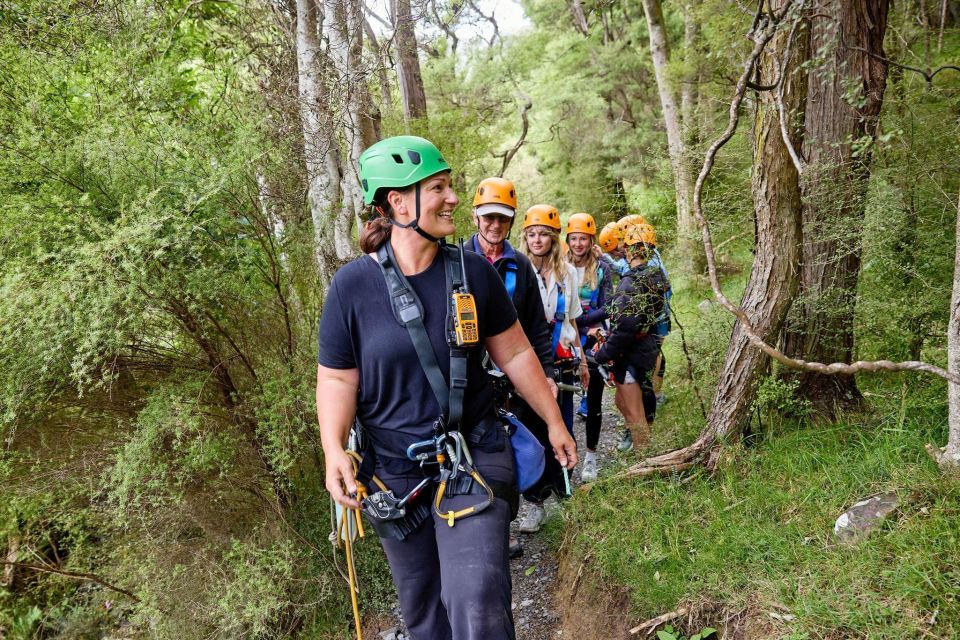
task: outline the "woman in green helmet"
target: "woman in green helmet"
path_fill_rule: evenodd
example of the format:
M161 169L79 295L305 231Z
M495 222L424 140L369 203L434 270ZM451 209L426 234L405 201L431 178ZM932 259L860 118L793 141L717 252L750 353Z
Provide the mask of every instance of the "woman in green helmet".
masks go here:
M450 184L450 169L437 148L422 137L400 136L375 143L360 158L360 178L372 216L359 238L364 255L341 268L331 281L320 324L317 393L318 416L325 459L326 487L339 505L354 508L373 474L390 492L385 504L405 499L402 517L387 521L371 519L382 541L398 593L404 620L414 640L514 638L508 558L508 526L515 497L515 470L510 441L496 415L492 388L481 362L482 347L549 426L552 453L564 467L577 464L576 447L564 425L537 358L519 326L514 308L499 276L481 255L467 252L458 257L439 242L454 231L453 212L459 201ZM450 330L456 310L449 302L456 283L467 285L476 305L462 320L476 323L476 347L460 345ZM344 446L355 419L363 427L363 461L358 470ZM459 460L477 476L450 476L448 455ZM459 454L456 447L440 447L440 455L430 456L429 442L458 443L472 455ZM363 504L369 517L372 503L389 493L381 490Z

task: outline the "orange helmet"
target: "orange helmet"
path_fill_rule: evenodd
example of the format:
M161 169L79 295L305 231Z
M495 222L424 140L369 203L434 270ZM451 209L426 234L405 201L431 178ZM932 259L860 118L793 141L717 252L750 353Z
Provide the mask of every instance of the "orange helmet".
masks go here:
M621 235L615 222L610 222L600 232L598 240L600 246L603 251L608 253L616 248L621 239Z
M656 237L654 227L646 223L638 223L628 227L624 235L624 245L631 246L640 243L644 243L652 246L656 246Z
M646 224L647 222L643 216L636 214L631 214L622 218L616 222L617 228L620 233L621 237L623 237L627 228L636 224Z
M523 223L523 229L538 225L546 226L559 232L561 229L561 225L559 213L556 208L551 205L541 204L530 207L526 212Z
M593 236L596 236L596 225L592 215L585 213L575 213L569 217L566 229L566 235L573 233L582 233Z
M514 184L510 181L500 177L492 177L482 180L478 185L473 202L474 209L486 205L499 205L494 207L484 207L485 211L477 211L478 215L486 213L500 213L512 217L517 206L517 199ZM504 208L509 208L509 213Z

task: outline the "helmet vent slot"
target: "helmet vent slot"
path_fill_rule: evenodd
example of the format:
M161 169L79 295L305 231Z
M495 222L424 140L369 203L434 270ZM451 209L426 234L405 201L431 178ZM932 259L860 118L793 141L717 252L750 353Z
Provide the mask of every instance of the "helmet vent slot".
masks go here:
M404 162L402 157L398 154L392 154L392 157L394 161L398 164L403 164Z
M415 151L411 150L407 150L407 154L411 162L415 165L419 165L421 161L421 157L419 153Z

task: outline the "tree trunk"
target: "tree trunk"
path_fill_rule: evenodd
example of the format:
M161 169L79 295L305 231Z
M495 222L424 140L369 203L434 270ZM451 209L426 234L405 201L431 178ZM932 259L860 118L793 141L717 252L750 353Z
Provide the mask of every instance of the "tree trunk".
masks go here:
M872 143L875 137L887 78L887 63L854 48L860 48L883 57L883 40L886 29L889 0L816 0L812 12L836 19L814 18L810 37L811 59L825 61L809 73L804 139L801 154L808 162L802 185L804 238L801 275L801 294L783 340L786 354L810 361L851 363L853 354L856 287L861 262L861 231L870 166ZM798 393L811 401L818 418L835 419L838 410L856 408L863 399L852 376L805 373L790 375L799 380Z
M395 36L397 56L397 70L400 87L405 119L409 126L410 120L427 117L427 106L419 62L416 38L410 0L393 0L393 9Z
M325 0L326 24L331 57L336 71L335 77L340 80L338 91L341 101L343 132L347 153L341 156L341 191L344 195L343 211L335 220L337 236L351 236L353 220L358 219L364 208L362 191L357 170L361 153L379 138L379 114L375 112L369 93L366 74L362 67L362 32L363 20L360 0Z
M20 541L20 537L16 534L10 534L8 538L4 560L10 564L4 564L3 569L3 576L0 585L8 590L11 594L16 594L21 588L20 570L15 563L19 561Z
M692 3L686 3L683 10L684 20L684 54L685 70L684 79L681 86L680 99L681 124L684 143L686 151L690 152L699 141L699 131L696 114L699 97L699 67L700 53L698 49L700 34L700 25Z
M702 273L705 265L703 250L699 240L699 230L692 213L692 195L694 183L687 161L685 144L682 135L676 88L668 70L669 58L669 48L660 0L642 0L648 27L650 48L668 142L668 152L675 183L679 245L680 253L687 267L694 273Z
M948 410L949 432L947 445L938 452L927 446L944 472L957 473L960 469L960 386L948 382ZM955 373L960 373L960 200L958 200L957 210L955 264L948 330L948 370Z
M578 32L585 36L589 36L589 28L586 16L581 5L580 0L570 0L569 6L573 19L574 25Z
M780 129L779 113L774 91L758 94L753 137L754 147L752 187L756 224L755 257L751 273L741 304L751 323L765 341L775 341L781 330L794 295L799 286L802 207L798 172L787 151ZM769 357L751 344L739 320L734 326L726 355L724 368L707 421L706 432L712 433L715 439L727 442L738 439L748 419L759 379L769 366ZM764 79L777 77L779 64L789 48L790 59L785 63L786 83L783 93L784 106L794 123L802 123L806 94L806 73L802 65L807 59L807 30L799 29L788 48L788 30L782 29L769 44L759 63ZM794 145L800 144L801 132L795 127L789 132Z
M349 234L338 233L338 226L333 224L342 201L340 166L340 152L327 93L324 89L324 71L326 63L319 36L319 15L315 0L297 0L297 18L296 25L298 80L301 119L304 141L304 154L307 176L307 198L314 227L314 251L321 282L328 282L341 262L355 253Z

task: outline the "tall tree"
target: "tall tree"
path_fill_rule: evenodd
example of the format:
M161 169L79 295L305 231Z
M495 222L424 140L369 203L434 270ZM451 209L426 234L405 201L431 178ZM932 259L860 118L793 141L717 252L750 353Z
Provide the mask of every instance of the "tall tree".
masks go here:
M755 258L741 304L756 332L769 342L775 341L781 330L793 297L799 285L798 271L801 241L801 199L799 174L789 155L780 126L780 103L792 122L802 125L806 94L806 73L804 65L808 52L808 30L796 28L779 30L757 63L764 78L780 78L780 86L773 90L759 93L756 100L752 181L752 192L756 219ZM719 439L739 438L756 394L757 382L769 366L769 356L753 346L740 321L734 325L726 355L725 362L705 430ZM798 145L803 133L797 125L787 131L791 144ZM774 3L774 10L781 11L781 3Z
M321 282L328 282L338 266L356 254L352 236L353 225L362 208L362 196L356 171L357 159L364 148L376 140L376 122L360 57L362 50L362 17L358 0L325 0L322 12L316 0L296 0L296 26L298 81L304 156L307 172L307 197L314 228L314 248ZM330 50L323 49L320 34L325 34Z
M890 0L814 0L811 10L811 57L816 67L810 71L803 144L800 153L807 165L802 183L804 239L801 272L801 294L785 335L784 350L790 356L817 362L852 362L854 347L854 315L861 251L861 231L871 159L887 77L883 46ZM805 371L797 375L800 393L811 401L818 417L833 418L838 409L857 407L862 399L853 376L827 375Z
M397 70L403 105L404 115L407 122L427 116L426 98L420 68L415 29L410 0L392 0L392 13L394 24L397 58Z
M648 28L649 43L667 136L669 156L675 185L679 246L682 259L693 272L702 273L705 263L697 226L692 211L692 195L694 182L687 160L687 148L682 135L677 87L669 71L670 49L660 0L642 0Z

